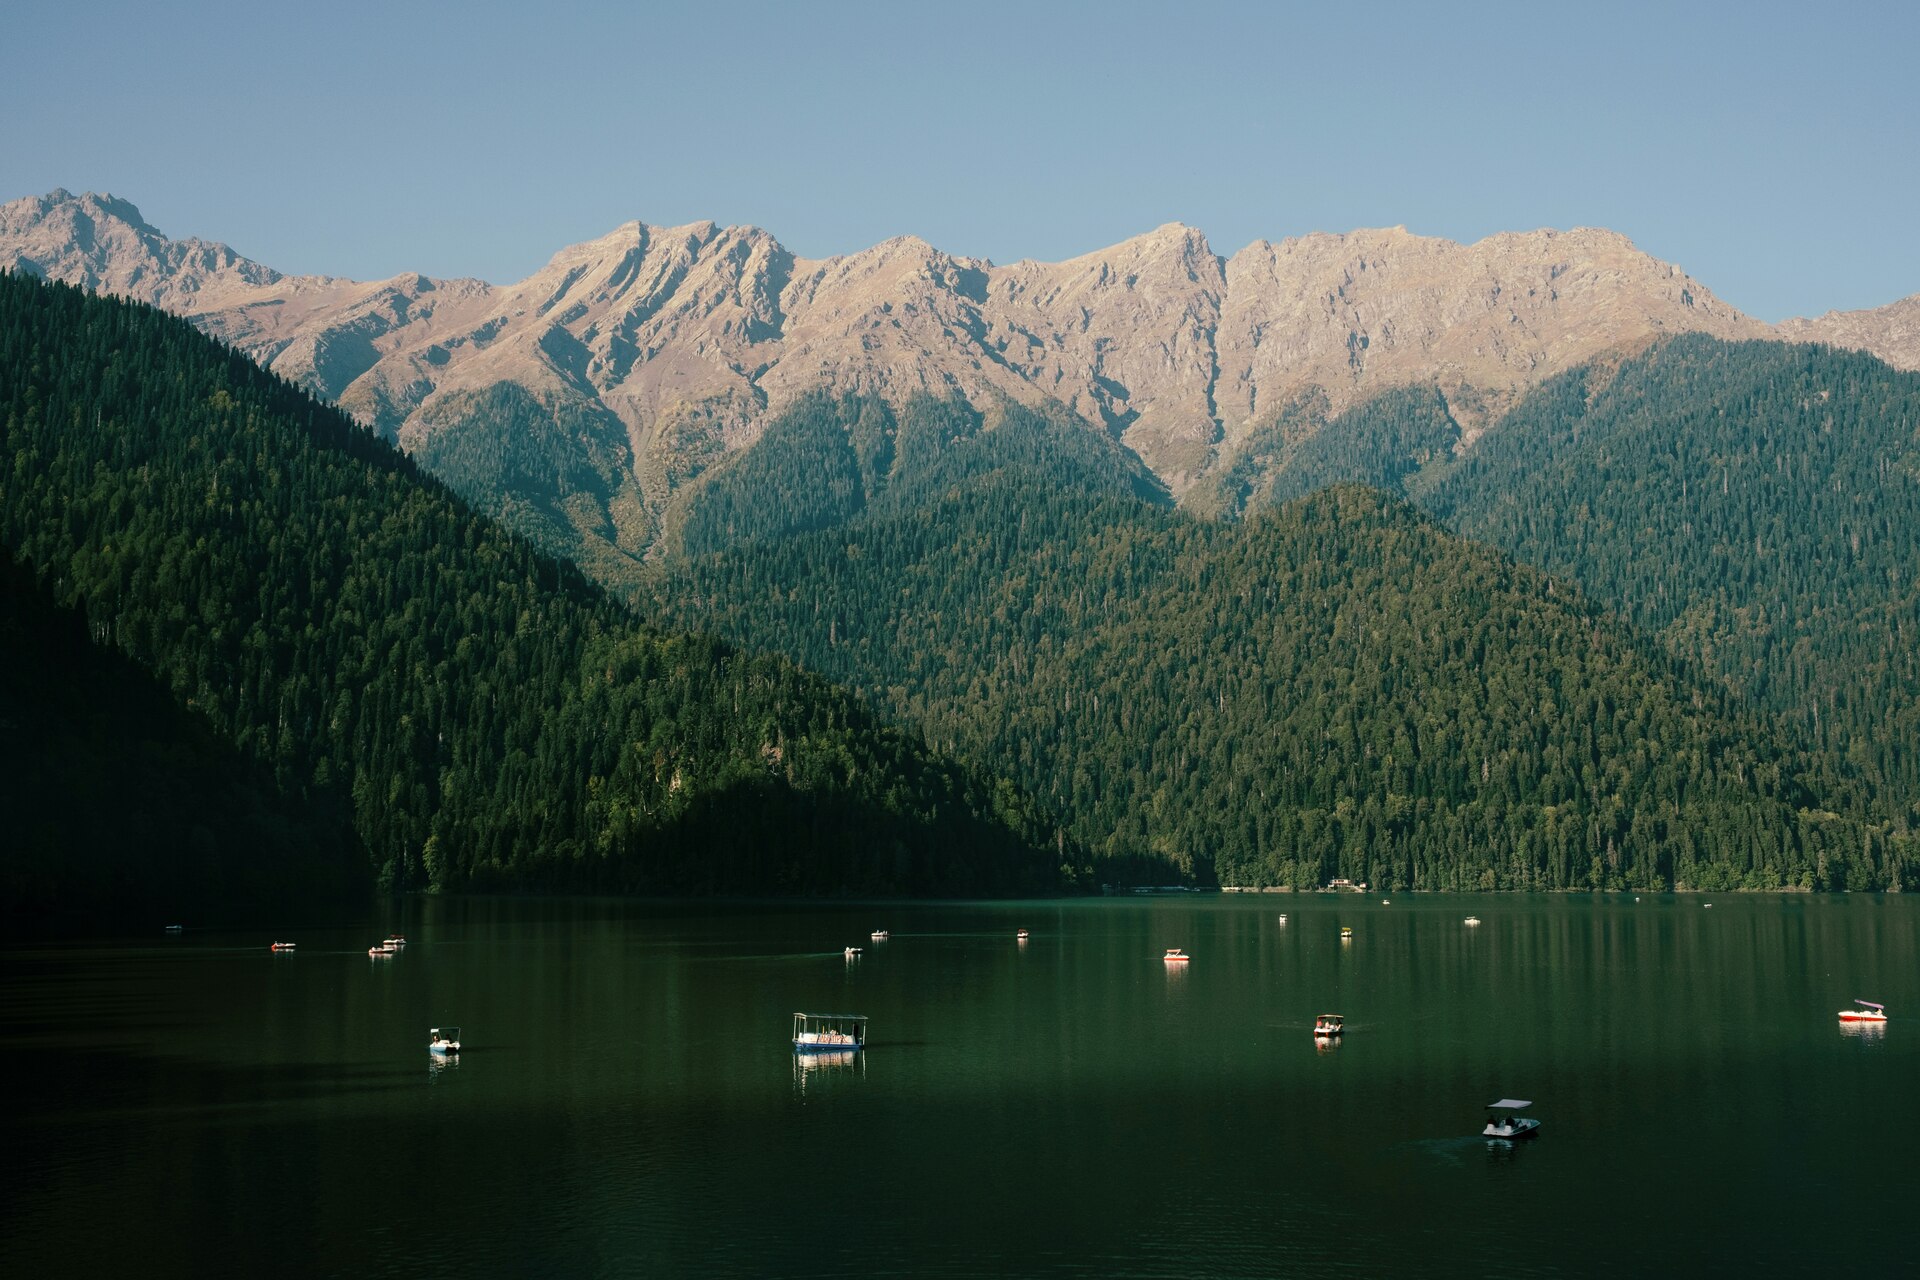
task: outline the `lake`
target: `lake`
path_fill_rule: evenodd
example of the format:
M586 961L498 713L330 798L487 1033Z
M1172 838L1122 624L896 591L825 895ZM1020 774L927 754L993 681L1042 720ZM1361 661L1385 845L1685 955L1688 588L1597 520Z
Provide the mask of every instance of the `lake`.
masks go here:
M1908 1141L1920 1134L1920 901L1872 896L1193 896L1018 903L771 905L439 898L402 901L336 927L183 934L0 952L0 1040L12 1083L0 1184L0 1269L8 1274L217 1272L543 1274L1263 1276L1302 1273L1529 1275L1804 1273L1826 1265L1911 1266L1903 1221L1920 1188ZM869 1048L850 1062L797 1062L788 1040L798 1010L869 1015ZM1515 1146L1479 1138L1488 1101L1532 1098L1541 1135ZM1886 1002L1893 1019L1878 1032L1850 1033L1835 1015L1857 997ZM466 1048L443 1066L425 1051L429 1026L460 1023ZM1344 1041L1317 1046L1310 1027L1320 1011L1346 1015ZM369 959L366 946L397 929L411 944L394 959Z

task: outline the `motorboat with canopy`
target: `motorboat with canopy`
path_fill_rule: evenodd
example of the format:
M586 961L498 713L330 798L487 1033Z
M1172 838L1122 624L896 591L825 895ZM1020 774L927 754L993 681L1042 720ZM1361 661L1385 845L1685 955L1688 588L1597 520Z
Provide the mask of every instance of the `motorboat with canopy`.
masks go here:
M456 1026L430 1028L429 1051L435 1054L458 1054L461 1048L461 1028Z
M1316 1016L1313 1033L1316 1038L1338 1037L1344 1034L1343 1015L1339 1014L1324 1013Z
M1540 1124L1538 1120L1517 1114L1533 1105L1531 1101L1504 1098L1490 1104L1488 1120L1483 1130L1483 1136L1499 1139L1514 1139L1532 1136L1538 1131Z
M1871 1023L1885 1023L1887 1019L1884 1005L1874 1002L1856 999L1857 1008L1850 1010L1841 1010L1838 1015L1839 1019L1844 1022Z

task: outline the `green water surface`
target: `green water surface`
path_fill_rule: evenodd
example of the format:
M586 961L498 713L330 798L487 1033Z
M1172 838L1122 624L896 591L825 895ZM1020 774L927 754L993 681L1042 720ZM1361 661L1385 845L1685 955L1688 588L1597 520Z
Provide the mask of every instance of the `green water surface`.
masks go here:
M1897 897L1487 897L1264 895L977 904L739 905L468 899L414 900L334 928L206 932L0 952L0 1042L11 1082L0 1176L0 1270L9 1275L276 1271L374 1276L447 1269L470 1275L1383 1275L1804 1274L1833 1265L1911 1268L1905 1212L1920 1191L1911 1142L1920 1132L1920 903ZM795 1010L869 1015L869 1049L853 1061L797 1062L787 1043ZM1535 1100L1541 1136L1516 1146L1480 1139L1486 1103L1503 1095ZM1887 1003L1893 1020L1876 1033L1848 1033L1835 1016L1857 996ZM425 1049L429 1025L461 1023L466 1048L442 1066ZM1316 1046L1310 1024L1319 1011L1346 1015L1345 1042ZM365 947L395 929L410 939L401 956L372 961ZM1162 962L1169 945L1193 956L1183 969Z

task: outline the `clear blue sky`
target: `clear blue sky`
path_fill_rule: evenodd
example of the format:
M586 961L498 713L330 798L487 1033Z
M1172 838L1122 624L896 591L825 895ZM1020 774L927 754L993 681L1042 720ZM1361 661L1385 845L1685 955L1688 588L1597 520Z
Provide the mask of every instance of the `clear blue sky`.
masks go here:
M1920 291L1920 4L1272 4L733 3L209 2L182 5L13 0L3 21L8 66L0 82L0 200L66 187L122 194L168 235L214 238L282 270L378 278L407 270L517 280L561 247L628 221L759 223L807 257L850 251L901 233L995 261L1073 256L1177 219L1200 227L1222 254L1256 239L1393 224L1461 240L1541 226L1607 225L1762 319L1876 305Z

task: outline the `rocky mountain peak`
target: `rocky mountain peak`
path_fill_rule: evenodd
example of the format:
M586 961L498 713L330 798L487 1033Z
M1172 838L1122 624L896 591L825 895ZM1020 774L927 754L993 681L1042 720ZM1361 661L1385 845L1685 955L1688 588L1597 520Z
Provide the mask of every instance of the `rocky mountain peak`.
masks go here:
M910 234L844 256L800 259L764 229L697 222L666 228L635 220L562 250L529 278L505 286L405 275L381 282L283 276L216 243L163 237L125 199L57 191L0 206L0 265L140 298L176 311L409 444L462 424L475 395L512 385L555 411L617 424L640 484L659 502L714 460L753 441L763 423L800 395L819 390L880 395L899 405L914 394L959 395L984 411L1005 401L1059 404L1136 451L1176 493L1219 465L1305 393L1334 411L1395 386L1421 382L1439 387L1469 439L1532 385L1599 355L1673 333L1702 331L1725 338L1808 337L1866 347L1910 368L1920 364L1920 302L1772 327L1742 315L1684 272L1604 227L1507 232L1466 245L1395 226L1258 241L1223 259L1198 229L1176 222L1067 261L1006 264L951 255Z
M242 257L224 244L194 240L170 240L149 224L130 200L89 192L76 196L62 188L0 205L0 270L18 270L187 312L195 311L198 296L231 288L256 289L280 280L279 273Z

